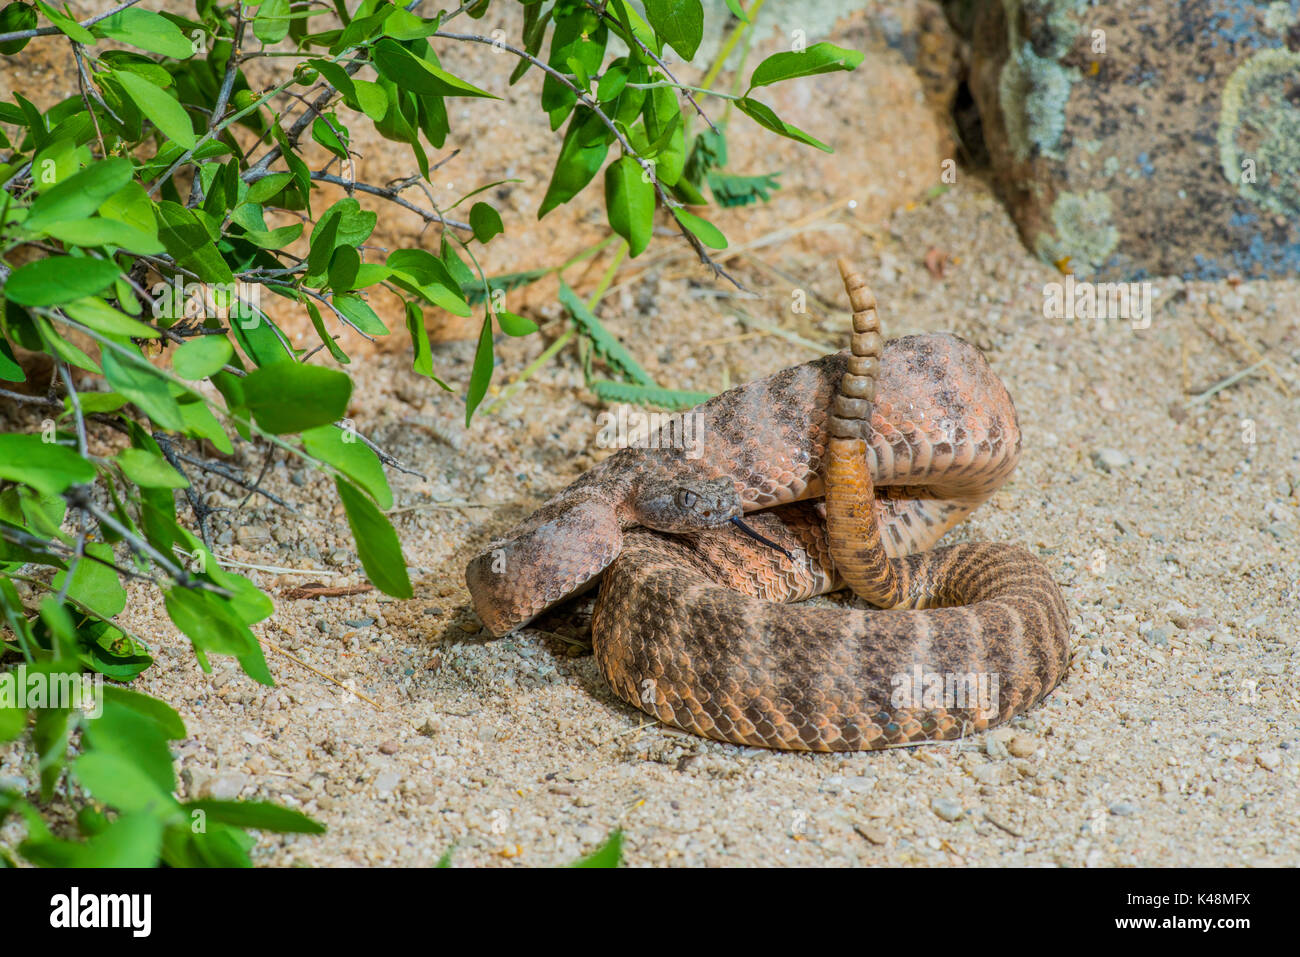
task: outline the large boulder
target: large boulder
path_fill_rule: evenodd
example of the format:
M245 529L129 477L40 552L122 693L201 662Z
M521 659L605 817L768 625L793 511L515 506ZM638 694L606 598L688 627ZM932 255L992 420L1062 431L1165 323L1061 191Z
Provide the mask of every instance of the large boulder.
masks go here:
M1153 274L1212 279L1235 274L1250 278L1300 275L1300 0L1255 3L1244 0L983 0L975 11L970 86L979 107L996 183L1028 246L1044 260L1089 278L1136 280Z

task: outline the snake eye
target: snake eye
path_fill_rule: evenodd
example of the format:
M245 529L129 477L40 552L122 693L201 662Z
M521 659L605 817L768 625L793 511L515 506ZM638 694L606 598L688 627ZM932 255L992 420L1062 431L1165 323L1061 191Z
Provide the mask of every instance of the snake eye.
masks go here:
M688 489L680 489L676 496L676 502L681 507L689 509L694 507L698 497L694 492Z

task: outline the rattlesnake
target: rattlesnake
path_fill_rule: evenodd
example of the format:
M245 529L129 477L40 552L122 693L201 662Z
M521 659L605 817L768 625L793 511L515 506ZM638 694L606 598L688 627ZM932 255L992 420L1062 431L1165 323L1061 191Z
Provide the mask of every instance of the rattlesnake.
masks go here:
M703 449L625 448L586 473L468 564L467 581L479 617L494 634L504 635L560 601L601 582L591 628L597 665L619 697L667 723L712 738L739 744L813 751L870 749L979 732L1035 704L1061 680L1069 661L1069 627L1064 599L1045 565L1024 547L976 542L931 550L938 539L1002 486L1020 459L1020 426L1009 394L976 348L952 335L923 335L882 343L873 295L844 262L839 264L854 310L853 347L723 393L697 408ZM789 605L846 586L883 611ZM749 535L731 526L745 512Z

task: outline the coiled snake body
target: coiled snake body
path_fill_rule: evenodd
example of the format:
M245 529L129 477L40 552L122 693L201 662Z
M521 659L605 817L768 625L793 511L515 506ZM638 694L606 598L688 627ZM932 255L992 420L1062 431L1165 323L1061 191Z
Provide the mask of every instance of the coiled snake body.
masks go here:
M696 408L703 449L626 448L593 468L468 564L467 581L478 615L494 634L504 635L570 595L601 583L591 629L597 664L619 697L670 724L721 741L776 748L822 751L878 748L976 733L1033 705L1057 685L1069 662L1069 626L1064 599L1043 562L1020 546L981 542L933 549L938 539L996 491L1018 464L1021 436L1012 399L976 348L953 336L928 334L882 343L873 297L859 276L840 263L855 314L852 348L729 391ZM846 586L878 609L814 608L790 604ZM753 538L730 523L744 512Z

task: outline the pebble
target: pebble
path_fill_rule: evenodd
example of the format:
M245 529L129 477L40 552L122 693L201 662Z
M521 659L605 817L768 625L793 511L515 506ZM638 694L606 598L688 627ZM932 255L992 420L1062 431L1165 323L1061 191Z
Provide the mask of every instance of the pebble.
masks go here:
M1092 452L1092 460L1097 467L1107 472L1129 465L1130 460L1129 456L1120 450L1109 448L1103 448Z
M1255 757L1256 763L1263 768L1269 771L1275 771L1281 765L1282 757L1280 753L1276 750L1271 750L1258 753Z
M271 532L266 526L256 525L240 526L236 531L235 536L239 544L248 548L254 548L269 544L272 539Z
M855 831L862 837L870 843L877 846L884 846L888 841L888 835L880 828L859 824L854 826Z
M960 802L954 799L945 797L933 797L930 803L931 810L943 820L951 822L958 820L963 815L963 808Z
M234 772L222 774L206 782L202 787L203 795L214 800L230 801L235 800L248 784L249 780L248 776L241 773Z
M380 796L386 796L392 793L397 787L401 780L400 776L397 772L389 771L382 773L376 777L375 782L376 793Z
M1124 817L1125 816L1130 816L1136 813L1138 809L1137 805L1126 801L1119 801L1109 805L1109 810L1112 815Z
M1163 647L1169 645L1169 630L1162 627L1158 627L1150 630L1146 637L1146 641L1151 645Z
M1030 736L1022 734L1015 734L1007 744L1007 748L1011 755L1018 758L1027 758L1036 753L1038 745L1036 740Z
M386 755L392 755L398 753L400 746L398 742L390 739L385 741L379 745L379 752Z

